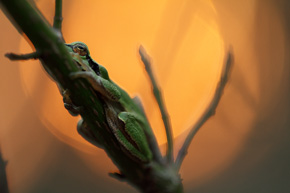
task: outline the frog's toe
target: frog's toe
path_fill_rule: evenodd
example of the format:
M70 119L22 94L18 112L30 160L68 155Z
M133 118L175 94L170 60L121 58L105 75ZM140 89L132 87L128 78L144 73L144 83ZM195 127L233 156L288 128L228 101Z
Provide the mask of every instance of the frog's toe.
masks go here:
M92 72L84 71L79 71L77 72L73 72L69 74L71 75L69 75L72 79L81 78L89 78L97 76Z
M76 116L79 115L82 108L80 107L78 107L72 104L68 103L64 103L64 106L72 116Z
M76 79L84 77L83 76L83 72L73 72L69 74L69 77L72 79Z

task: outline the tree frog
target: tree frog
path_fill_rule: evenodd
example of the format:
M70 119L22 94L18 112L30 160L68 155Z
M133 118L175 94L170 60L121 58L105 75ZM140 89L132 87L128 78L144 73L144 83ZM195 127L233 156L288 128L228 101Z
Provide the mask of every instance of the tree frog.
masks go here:
M89 52L87 45L81 42L74 42L66 45L68 50L71 54L74 60L80 67L82 71L73 73L69 76L73 79L77 79L82 78L88 81L101 100L105 114L107 124L117 140L126 152L138 160L145 162L149 162L152 158L152 153L148 144L146 134L151 130L143 109L127 93L112 81L110 79L107 70L92 59ZM84 120L80 120L78 124L78 132L89 141L98 146L103 146L99 143L92 137L91 132ZM69 98L69 91L64 91L64 100L66 108L73 114L78 114L78 107L75 107Z

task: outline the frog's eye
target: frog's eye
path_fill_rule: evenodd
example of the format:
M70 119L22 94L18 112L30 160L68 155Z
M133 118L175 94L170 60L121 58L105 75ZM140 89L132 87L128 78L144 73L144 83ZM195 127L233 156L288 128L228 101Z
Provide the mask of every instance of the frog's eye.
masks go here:
M76 45L74 46L73 47L73 51L81 56L83 56L87 55L88 51L87 51L86 47L85 47L81 45Z

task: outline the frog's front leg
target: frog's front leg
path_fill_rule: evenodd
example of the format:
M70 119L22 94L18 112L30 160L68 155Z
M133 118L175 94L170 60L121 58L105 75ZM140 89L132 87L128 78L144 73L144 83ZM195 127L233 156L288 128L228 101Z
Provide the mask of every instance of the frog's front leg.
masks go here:
M77 130L80 135L85 139L94 145L100 148L104 147L103 146L95 136L93 132L88 126L86 122L82 119L78 122L77 126Z
M82 78L88 81L95 91L99 92L101 95L108 99L112 101L117 101L121 96L121 95L117 87L111 82L97 75L94 72L88 71L76 72L70 74L70 76L73 80L74 79Z
M64 105L65 107L72 116L76 116L80 114L81 108L82 107L78 107L74 105L70 97L70 92L67 90L63 90L62 94L63 98Z

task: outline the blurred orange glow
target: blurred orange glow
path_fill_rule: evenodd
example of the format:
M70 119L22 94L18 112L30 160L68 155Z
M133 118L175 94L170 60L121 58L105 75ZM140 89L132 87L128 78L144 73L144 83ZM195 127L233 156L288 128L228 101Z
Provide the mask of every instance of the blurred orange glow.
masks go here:
M215 8L211 1L176 1L169 3L165 0L159 1L149 1L143 2L135 1L128 3L122 1L112 3L108 1L99 2L90 0L86 2L91 6L83 6L76 2L72 3L69 9L64 10L63 32L67 42L82 41L89 46L92 57L107 68L111 78L128 92L132 97L137 93L141 98L145 109L160 145L166 143L166 137L158 108L152 96L148 80L137 53L138 45L143 44L152 58L154 70L161 86L171 119L175 139L179 136L178 142L175 146L177 150L188 129L199 117L211 99L221 72L221 68L228 46L227 41L222 37ZM226 123L217 121L212 126L210 120L207 124L211 126L211 130L201 130L198 137L194 143L198 143L196 151L195 165L202 166L195 168L195 173L185 177L187 182L193 179L197 182L207 178L211 173L222 170L225 165L231 161L241 147L250 127L254 114L250 107L244 108L245 102L242 98L239 103L228 104L228 108L234 105L239 111L236 115L232 115L231 120L226 124L231 125L231 121L237 124L234 130L228 131L224 128ZM34 98L36 109L47 128L60 139L81 150L93 152L92 146L78 135L76 129L76 124L79 118L71 117L63 106L62 99L55 84L45 74L40 65L35 64L29 69L30 64L20 66L23 86L30 97ZM250 84L251 94L256 101L259 97L258 85ZM23 40L20 45L20 53L27 53L30 49L28 44ZM256 77L257 69L252 69L249 82L257 82ZM39 1L38 6L42 9L48 6L48 1ZM252 4L248 6L249 15L254 8ZM52 13L46 14L47 18L52 18ZM215 163L212 162L212 156L215 156ZM232 142L228 147L228 140ZM216 145L207 147L211 143Z
M93 58L105 66L108 70L112 79L123 87L133 96L138 93L144 102L146 111L152 124L152 128L160 128L154 130L160 144L167 142L158 109L150 92L149 82L146 76L137 54L138 45L142 43L146 46L153 59L155 69L164 93L168 109L171 115L175 138L186 130L188 115L193 114L196 119L208 103L215 88L216 82L219 77L224 55L223 41L220 36L214 19L204 15L211 11L213 16L214 10L209 2L199 2L201 8L188 15L191 19L185 23L177 24L178 29L169 30L173 27L166 25L166 29L162 29L164 34L161 39L156 39L156 35L162 26L159 21L163 19L163 10L166 5L166 1L160 1L158 5L152 6L152 2L146 3L135 2L135 4L128 7L126 3L98 3L91 1L93 9L88 12L87 6L82 7L77 3L73 4L69 11L64 17L64 32L67 42L82 41L88 44ZM46 89L42 91L41 112L44 119L61 132L83 142L71 128L75 127L77 119L70 116L63 107L62 101L55 84L50 81L45 83ZM35 92L39 78L46 76L39 65L30 69L23 65L21 71L25 88L29 95ZM31 51L26 42L22 41L20 50L25 53ZM87 12L86 20L82 17L75 17L76 13ZM39 7L46 6L44 1L40 1ZM185 7L181 7L180 14L184 14L183 12ZM183 34L181 40L178 34ZM150 13L146 10L150 9Z
M214 117L208 120L194 138L181 169L181 176L184 182L186 192L259 192L267 190L267 186L278 187L289 177L289 135L289 63L290 59L289 32L290 28L289 11L284 5L290 6L287 0L243 1L222 0L216 1L207 0L143 1L99 1L87 0L85 4L78 1L63 1L63 31L66 42L83 41L89 46L93 58L108 69L111 79L127 91L133 98L136 94L140 96L155 134L163 151L166 143L165 133L158 108L151 93L150 85L137 51L141 43L152 57L154 71L160 84L171 119L175 140L175 156L191 126L199 117L210 101L216 86L227 49L232 44L234 52L234 64L230 78ZM76 191L73 187L113 189L111 184L125 188L124 192L132 192L123 184L107 178L107 172L116 168L101 150L91 145L79 136L76 130L76 125L79 118L70 116L63 106L62 98L55 84L46 74L38 61L11 62L3 56L5 52L28 53L32 51L30 45L17 32L1 11L0 14L1 29L0 42L1 81L0 140L4 158L8 160L8 178L12 192L38 192L37 185L41 190L62 187L69 192ZM37 6L47 19L52 23L54 12L54 4L47 0L37 0ZM20 77L15 72L19 70Z
M82 41L89 46L92 57L107 68L111 78L133 96L137 93L142 99L145 109L160 145L166 143L166 137L158 108L152 96L149 83L137 52L139 44L143 44L152 57L154 70L161 86L171 119L175 139L187 130L199 117L210 101L219 78L226 50L218 28L214 6L210 1L194 1L194 7L191 1L181 3L177 1L171 4L166 1L131 2L129 7L127 3L121 2L117 3L89 1L90 6L81 6L77 2L70 5L70 10L64 10L64 19L63 26L64 36L67 42ZM41 119L52 133L66 142L83 151L95 151L90 144L80 137L76 130L76 125L79 118L71 117L63 106L62 99L55 84L47 76L40 65L35 64L29 69L27 64L20 67L24 87L29 96L33 97ZM216 163L221 164L232 157L245 135L236 136L237 144L225 150L223 156L219 157ZM209 166L197 173L199 178L221 165L217 164L213 165ZM30 51L29 45L23 40L20 46L20 53L26 53ZM221 139L229 137L223 133L212 131L212 135ZM40 1L38 5L41 8L48 6L46 1ZM210 141L211 136L207 136L203 143ZM171 15L174 9L175 14Z

